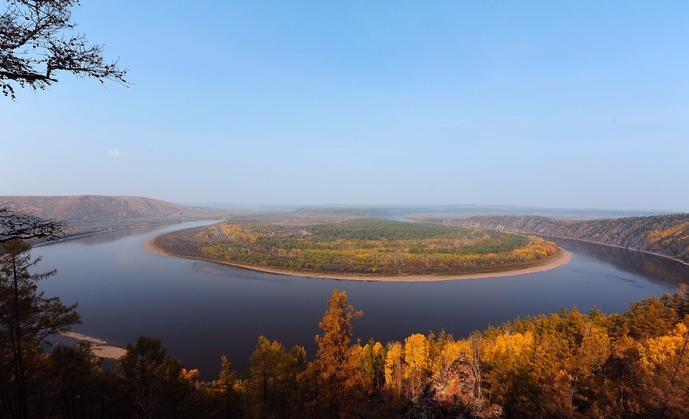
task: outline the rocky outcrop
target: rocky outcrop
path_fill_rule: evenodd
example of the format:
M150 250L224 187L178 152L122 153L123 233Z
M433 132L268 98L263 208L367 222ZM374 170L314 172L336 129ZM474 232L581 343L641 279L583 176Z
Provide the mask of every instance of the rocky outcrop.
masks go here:
M457 418L496 419L502 417L503 410L500 406L488 403L486 399L477 396L478 386L469 361L466 356L462 355L437 377L430 381L421 394L416 397L409 405L404 415L405 419L434 419Z

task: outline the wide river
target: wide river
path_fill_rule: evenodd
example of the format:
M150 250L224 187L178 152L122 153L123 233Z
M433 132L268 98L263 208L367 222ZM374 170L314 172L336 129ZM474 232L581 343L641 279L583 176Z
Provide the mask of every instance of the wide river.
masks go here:
M44 271L57 268L58 274L40 284L48 296L59 296L66 305L77 302L83 323L75 327L75 331L106 340L111 344L123 346L142 335L160 338L170 354L183 361L186 368L199 368L204 379L217 378L221 354L227 354L234 366L243 372L260 335L279 340L288 348L296 344L305 345L310 359L315 355L314 335L319 333L318 324L326 308L326 301L333 289L347 290L349 304L364 311L364 317L353 321L355 337L365 341L372 337L380 341L401 340L413 333L444 330L458 338L519 316L557 311L564 306L585 311L595 306L607 313L625 311L631 301L672 291L682 282L689 282L689 266L651 255L598 245L562 240L556 242L571 253L571 263L545 272L495 278L418 283L345 281L295 277L257 272L210 263L155 254L145 250L142 245L149 239L165 232L207 224L197 222L159 227L150 227L111 232L52 244L35 248L32 255L44 257L39 266Z

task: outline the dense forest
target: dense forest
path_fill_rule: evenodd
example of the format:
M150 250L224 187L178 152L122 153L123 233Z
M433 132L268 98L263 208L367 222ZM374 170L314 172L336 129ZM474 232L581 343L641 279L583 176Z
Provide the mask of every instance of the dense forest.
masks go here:
M252 221L232 221L201 229L167 234L156 239L155 244L169 253L257 267L314 273L366 275L447 275L498 271L542 264L558 254L559 250L554 244L537 237L518 234L480 231L474 228L440 226L428 223L415 223L375 219L360 218L325 224L302 225L286 224L269 224Z
M537 216L477 216L453 220L450 224L483 228L501 231L509 231L588 241L631 249L655 253L689 263L689 214L670 214L641 217L629 217L609 219L583 220L566 220Z

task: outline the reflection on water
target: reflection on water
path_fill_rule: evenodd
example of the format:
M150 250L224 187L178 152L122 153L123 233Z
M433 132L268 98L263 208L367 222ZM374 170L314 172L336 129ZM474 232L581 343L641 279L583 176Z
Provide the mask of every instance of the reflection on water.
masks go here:
M179 228L179 223L174 224L160 225L151 225L118 229L103 232L94 234L89 234L84 236L68 240L71 242L84 245L92 245L106 243L116 241L123 238L141 235L149 233L153 231L163 231L160 229L165 229L165 231L176 230ZM202 221L196 222L185 223L184 225L195 226L199 226L211 224L218 221Z
M580 254L588 255L609 263L622 271L643 276L648 279L659 283L675 287L682 283L689 283L689 266L661 257L643 252L631 251L625 249L597 244L565 239L553 239L559 245Z
M115 241L126 237L139 235L148 233L154 230L161 228L161 226L142 226L140 227L124 228L120 229L106 230L96 233L88 233L82 236L78 236L75 238L71 238L53 243L48 243L45 245L50 245L67 241L77 244L86 245L93 245Z
M572 253L571 263L549 271L508 277L423 283L371 282L345 281L294 277L250 271L201 261L176 258L147 252L142 246L145 241L164 232L203 225L208 221L171 226L149 227L119 231L57 243L35 249L33 254L44 257L41 268L58 270L58 275L40 284L48 295L59 295L66 304L78 302L83 321L75 330L119 346L132 342L140 335L160 337L172 356L182 359L188 368L200 368L203 379L214 379L218 374L220 356L225 353L240 371L245 370L259 335L279 340L287 347L304 344L310 357L315 354L314 336L319 333L318 324L333 288L347 291L350 303L364 311L364 317L354 322L355 337L364 340L373 337L380 341L401 340L413 333L444 330L460 337L491 324L496 325L519 316L555 312L563 306L588 310L595 305L605 312L623 312L630 302L672 290L689 276L689 267L654 256L596 245L566 241L558 242Z

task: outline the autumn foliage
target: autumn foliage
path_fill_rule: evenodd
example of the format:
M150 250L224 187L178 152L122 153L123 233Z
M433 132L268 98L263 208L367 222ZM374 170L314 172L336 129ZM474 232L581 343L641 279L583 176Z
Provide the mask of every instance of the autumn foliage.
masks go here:
M302 225L284 224L270 224L247 221L226 222L195 232L176 233L158 238L156 244L171 253L252 267L313 273L368 276L449 275L502 271L545 263L560 252L554 243L537 237L425 223L417 223L372 219L352 219L329 224Z
M684 285L676 293L635 302L626 313L607 315L595 309L586 314L574 309L515 320L459 340L444 332L423 334L415 333L400 341L384 343L374 341L348 343L352 332L350 321L361 315L347 304L345 293L334 291L321 327L325 332L317 337L319 349L313 362L303 364L299 371L289 375L293 381L284 384L285 389L295 389L291 413L275 412L274 417L402 417L416 411L412 406L433 395L426 394L430 380L438 378L460 356L465 359L472 376L474 399L501 406L506 418L638 418L651 417L684 418L689 406L686 395L689 390L689 293ZM439 404L439 417L448 414Z
M141 337L111 371L105 372L86 346L56 349L32 360L31 417L250 418L396 418L473 416L471 406L490 407L505 418L685 418L689 407L689 290L683 285L675 293L634 302L626 313L607 315L595 309L586 314L574 309L514 320L458 340L446 333L416 333L396 342L352 341L354 322L363 314L347 303L346 292L333 291L320 325L321 331L315 338L318 349L311 361L302 345L287 349L280 342L261 336L250 359L248 373L241 377L232 367L228 358L223 355L218 380L202 383L196 369L184 369L181 363L167 356L160 340ZM446 394L437 399L431 390L460 359L466 381L444 387L444 394L462 388L461 398ZM14 417L14 412L1 402L2 417Z

